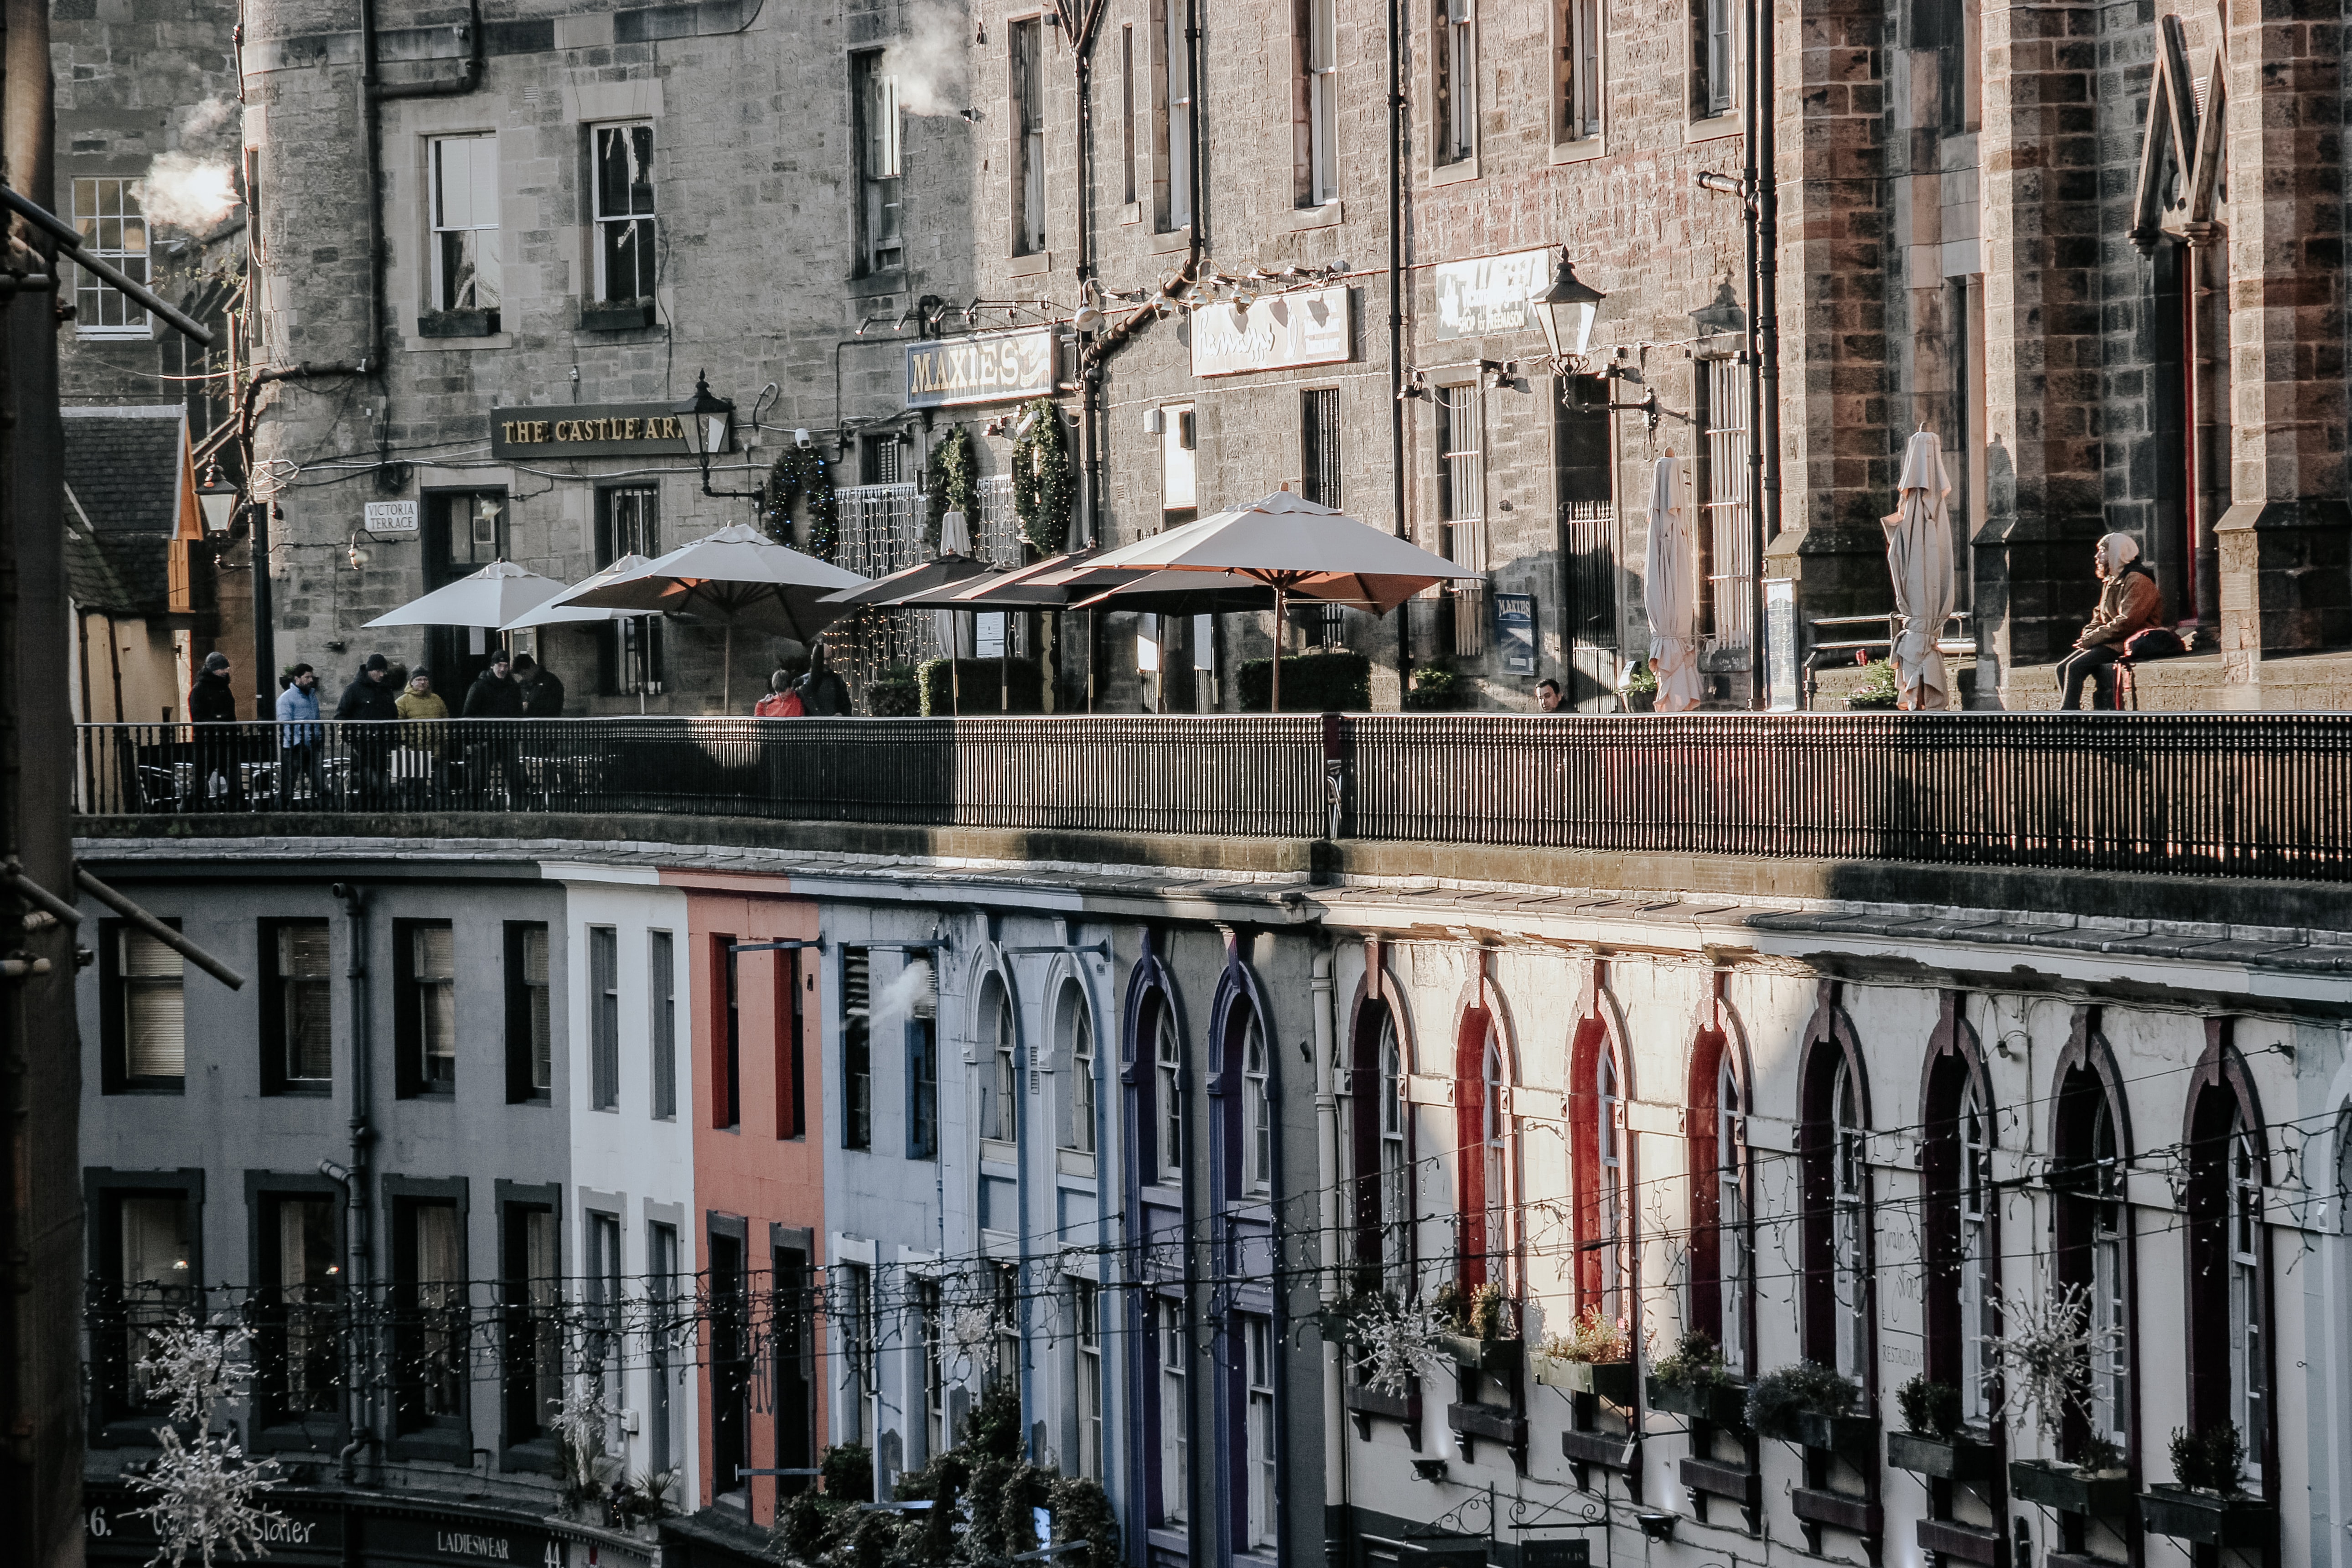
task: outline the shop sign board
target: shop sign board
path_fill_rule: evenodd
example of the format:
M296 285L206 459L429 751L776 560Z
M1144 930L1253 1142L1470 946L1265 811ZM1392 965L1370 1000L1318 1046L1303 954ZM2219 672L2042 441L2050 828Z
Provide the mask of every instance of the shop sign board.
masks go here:
M493 407L490 428L492 457L498 459L610 457L689 456L683 416L660 404L630 405L563 405L536 407Z
M345 1516L338 1506L310 1503L278 1491L263 1500L282 1518L262 1523L259 1537L268 1563L287 1568L342 1568ZM160 1540L152 1521L137 1513L150 1500L116 1487L90 1486L84 1493L86 1556L91 1563L146 1564L155 1556Z
M1038 327L1011 331L908 342L905 360L905 405L910 409L1013 401L1052 395L1055 390L1056 358L1055 328Z
M1192 312L1188 320L1192 373L1197 377L1220 376L1347 361L1351 357L1350 294L1345 285L1293 292L1256 300L1239 311L1230 303L1213 302Z
M414 535L419 533L419 503L415 500L364 502L363 519L365 531L376 536Z
M1528 301L1551 283L1559 253L1548 247L1467 260L1440 263L1434 268L1435 337L1442 342L1538 329Z
M421 1517L371 1515L364 1521L365 1557L371 1568L392 1568L393 1564L441 1568L461 1563L475 1568L564 1568L566 1555L560 1542L545 1530L487 1515L436 1514Z
M1494 595L1496 640L1505 673L1514 675L1533 675L1537 668L1537 651L1534 595L1527 594L1499 593Z

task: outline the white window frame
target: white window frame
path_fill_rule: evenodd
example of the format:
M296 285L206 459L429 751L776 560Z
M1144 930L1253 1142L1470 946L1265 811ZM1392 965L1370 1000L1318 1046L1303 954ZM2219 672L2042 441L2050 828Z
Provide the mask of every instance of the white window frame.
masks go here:
M1161 1522L1175 1526L1187 1522L1189 1503L1187 1365L1189 1347L1182 1302L1168 1296L1154 1296L1160 1384L1159 1415L1160 1510Z
M1622 1118L1622 1097L1614 1054L1605 1047L1597 1051L1594 1071L1597 1236L1601 1284L1601 1312L1611 1321L1628 1315L1622 1303L1625 1275L1623 1207L1625 1189L1625 1151Z
M2094 1116L2092 1134L2095 1191L2091 1219L2093 1361L2090 1418L2095 1433L2121 1450L2127 1441L2130 1352L2126 1245L2127 1214L2116 1121L2104 1095Z
M118 929L118 984L121 1003L123 1068L125 1077L146 1083L185 1079L186 1033L184 962L180 953L142 931L125 923ZM149 1058L142 1059L140 1046L143 1018L152 1013L158 1043Z
M1406 1107L1401 1047L1392 1016L1383 1016L1379 1047L1380 1079L1379 1104L1381 1263L1385 1276L1392 1281L1402 1279L1412 1261L1413 1215L1412 1197L1412 1172L1407 1155Z
M2228 1292L2231 1352L2231 1418L2236 1425L2244 1447L2244 1476L2248 1489L2259 1493L2263 1480L2262 1464L2269 1395L2263 1332L2264 1163L2254 1131L2241 1108L2233 1111L2226 1145Z
M1698 0L1693 47L1694 91L1693 113L1695 120L1711 120L1727 116L1737 109L1739 100L1738 40L1733 30L1734 0Z
M409 929L412 950L410 982L416 989L418 1072L424 1085L454 1090L458 1044L455 1017L456 953L454 925L446 921L422 923ZM425 942L436 935L447 939L450 952L446 967L436 972L428 964ZM436 1067L446 1068L436 1074Z
M143 212L143 180L138 176L77 176L72 180L73 220L87 252L110 262L135 282L150 282L152 230ZM152 333L146 309L87 270L76 268L75 298L77 334L90 339L147 339Z
M1433 0L1432 53L1435 75L1431 134L1433 166L1442 168L1472 162L1478 156L1476 66L1475 0Z
M1192 226L1192 64L1191 45L1185 35L1185 0L1152 0L1150 46L1153 95L1156 228L1160 232L1178 232Z
M1504 1103L1508 1094L1508 1077L1498 1036L1490 1026L1486 1034L1481 1066L1481 1150L1484 1211L1482 1226L1486 1256L1482 1260L1483 1279L1497 1285L1507 1284L1512 1253L1509 1231L1508 1152L1509 1127Z
M1985 1338L1993 1329L1988 1273L1991 1259L1990 1227L1993 1190L1990 1164L1992 1128L1978 1087L1972 1080L1963 1090L1957 1125L1958 1158L1958 1311L1962 1418L1971 1428L1986 1429L1992 1415L1991 1368L1985 1352Z
M1246 1542L1251 1549L1274 1548L1279 1543L1276 1533L1278 1441L1274 1390L1273 1321L1264 1316L1243 1316L1246 1407L1244 1442L1248 1481Z
M1013 215L1013 256L1044 255L1047 248L1047 193L1045 137L1045 29L1042 16L1013 20L1008 30L1013 165L1012 170Z
M471 132L427 139L430 305L432 310L499 310L502 297L502 258L499 239L499 162L496 132ZM473 278L461 283L451 272L450 237L474 235ZM452 190L451 164L463 158L463 190ZM487 181L482 165L487 150Z
M921 1396L924 1425L926 1462L950 1447L948 1431L944 1342L946 1328L942 1289L937 1279L918 1279L913 1289L919 1323L921 1366Z
M1718 1321L1722 1342L1719 1347L1727 1369L1736 1377L1744 1377L1747 1371L1747 1332L1745 1292L1751 1269L1741 1135L1743 1104L1738 1078L1727 1053L1718 1068L1717 1096L1717 1185Z
M1318 208L1339 199L1337 0L1301 0L1304 24L1300 46L1305 105L1304 205Z
M1155 1030L1155 1109L1159 1123L1156 1141L1157 1177L1162 1183L1181 1185L1183 1176L1183 1119L1181 1044L1170 1005L1163 998Z
M1835 1319L1835 1371L1859 1383L1865 1378L1870 1348L1866 1259L1867 1171L1865 1162L1866 1130L1860 1125L1859 1097L1847 1063L1841 1055L1832 1079L1831 1127L1832 1292Z
M1559 33L1555 86L1556 103L1555 142L1572 145L1601 137L1605 124L1606 35L1606 0L1555 0L1554 10Z
M894 270L905 266L905 247L902 117L896 75L883 69L885 51L871 48L852 54L858 137L857 160L861 261L866 273Z
M1070 1277L1075 1339L1074 1348L1078 1446L1077 1472L1082 1479L1101 1481L1104 1478L1103 1375L1100 1287L1095 1280L1080 1276Z
M1265 1031L1254 1010L1247 1016L1243 1049L1245 1190L1253 1195L1270 1193L1273 1171L1271 1099Z
M1069 1079L1067 1120L1062 1146L1076 1152L1093 1156L1097 1151L1095 1037L1090 1010L1078 985L1074 981L1063 986L1062 1002L1068 1048Z
M590 203L591 208L593 298L596 302L616 304L647 297L639 293L619 298L612 293L613 279L607 275L605 230L634 225L630 245L650 244L655 249L654 287L659 284L659 198L653 174L653 161L658 147L653 121L640 119L593 124L588 127L590 141ZM604 190L602 174L605 136L630 133L641 129L646 133L646 184L653 193L644 211L635 210L633 194L630 212L608 212L604 205Z

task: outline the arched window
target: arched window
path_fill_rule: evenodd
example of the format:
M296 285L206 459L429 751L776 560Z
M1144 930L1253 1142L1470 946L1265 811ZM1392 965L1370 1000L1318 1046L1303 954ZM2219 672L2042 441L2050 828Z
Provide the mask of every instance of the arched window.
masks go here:
M1849 1065L1842 1058L1836 1066L1832 1097L1832 1288L1836 1311L1835 1368L1858 1382L1865 1375L1869 1348L1865 1140L1857 1091Z
M1623 1315L1622 1299L1623 1279L1622 1215L1625 1190L1622 1100L1612 1055L1602 1050L1596 1061L1594 1101L1597 1158L1598 1240L1601 1257L1600 1305L1603 1315L1612 1321Z
M1457 1277L1465 1292L1482 1283L1507 1281L1509 1249L1507 1071L1490 1013L1475 1007L1465 1015L1455 1056L1456 1089Z
M2090 1250L2091 1325L2095 1334L2090 1415L2096 1435L2121 1450L2127 1441L2129 1342L2123 1162L2114 1113L2103 1096L2094 1115L2091 1142L2094 1165L2086 1205Z
M1929 1049L1923 1104L1920 1158L1925 1278L1926 1373L1958 1391L1961 1419L1972 1428L1985 1430L1993 1414L1986 1338L1998 1328L1993 1289L1998 1274L1990 1159L1994 1135L1980 1061L1960 994L1946 993Z
M1720 1029L1702 1031L1694 1050L1689 1116L1693 1205L1687 1326L1716 1342L1733 1377L1747 1375L1747 1290L1752 1274L1741 1117L1743 1103L1736 1068Z
M2088 1397L2080 1420L2069 1420L2064 1436L2065 1458L2083 1459L2084 1441L2094 1438L2127 1453L2133 1419L2130 1373L2133 1358L2128 1251L2130 1240L2124 1178L2129 1142L2120 1118L2121 1100L2105 1072L2105 1050L2090 1027L2087 1016L2060 1063L2052 1133L2052 1184L2060 1194L2053 1218L2055 1279L2060 1286L2087 1294L2091 1362Z
M2263 1208L2268 1153L2243 1064L2227 1040L2227 1020L2210 1025L2222 1033L2201 1062L2189 1124L2188 1241L2190 1284L2189 1331L2189 1426L2207 1440L2227 1422L2235 1426L2244 1451L2243 1485L2259 1495L2268 1490L2264 1467L2271 1423L2267 1226Z
M1171 1008L1163 1004L1158 1010L1154 1038L1154 1092L1157 1126L1158 1180L1172 1184L1181 1184L1183 1170L1182 1055L1181 1039Z
M1410 1166L1408 1163L1402 1055L1392 1018L1382 1010L1378 1042L1379 1076L1377 1121L1380 1235L1380 1261L1386 1278L1401 1281L1411 1261L1412 1216Z
M1018 1104L1014 1025L1009 996L1001 982L992 975L983 985L980 1016L983 1064L981 1080L981 1137L989 1140L1013 1142L1017 1137Z
M1579 1025L1570 1051L1568 1104L1570 1179L1574 1221L1576 1306L1579 1311L1591 1308L1612 1319L1632 1317L1628 1300L1631 1223L1625 1205L1630 1188L1624 1121L1625 1082L1622 1065L1601 1019L1589 1016Z
M1242 1130L1245 1192L1255 1194L1270 1191L1274 1165L1273 1128L1265 1033L1254 1009L1247 1012L1243 1050L1244 1123Z
M1057 1052L1066 1065L1068 1089L1064 1098L1066 1121L1062 1131L1062 1147L1090 1155L1097 1151L1095 1048L1091 1015L1079 986L1074 983L1064 985L1056 1012Z
M1958 1121L1958 1243L1959 1271L1958 1292L1961 1323L1959 1352L1963 1418L1973 1426L1982 1426L1990 1420L1990 1398L1983 1340L1997 1326L1991 1318L1989 1282L1991 1188L1990 1129L1979 1087L1971 1081L1965 1091Z

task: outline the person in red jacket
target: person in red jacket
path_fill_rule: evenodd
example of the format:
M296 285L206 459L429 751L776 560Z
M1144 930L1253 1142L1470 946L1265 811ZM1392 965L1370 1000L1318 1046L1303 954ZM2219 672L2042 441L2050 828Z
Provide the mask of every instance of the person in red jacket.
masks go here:
M792 689L794 678L789 670L778 669L772 673L770 691L762 696L754 706L753 716L759 718L786 718L804 716L805 710L799 694Z
M2112 710L2116 707L2116 664L2132 636L2161 622L2161 592L2152 572L2140 561L2137 542L2125 533L2110 532L2098 541L2095 570L2104 584L2095 612L2056 671L2063 710L2078 709L2084 685L2092 684L2094 710Z

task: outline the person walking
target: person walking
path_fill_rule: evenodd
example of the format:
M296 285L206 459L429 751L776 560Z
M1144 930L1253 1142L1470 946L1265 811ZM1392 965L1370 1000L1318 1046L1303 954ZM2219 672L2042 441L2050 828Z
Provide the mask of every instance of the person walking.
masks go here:
M344 736L366 805L380 805L386 794L386 773L393 739L388 725L398 717L396 700L399 689L387 683L390 666L383 653L371 654L340 699L333 715L337 721L354 726Z
M755 704L752 714L755 718L785 718L803 716L805 711L801 697L793 688L794 679L790 671L780 668L772 674L770 689Z
M505 782L508 809L520 809L526 800L525 776L516 752L516 736L509 732L478 736L469 742L467 764L470 786L481 795L481 805L487 805L488 787L494 763ZM467 719L514 720L524 716L523 692L510 676L510 656L505 648L494 649L489 664L468 689L463 700L462 716Z
M233 810L242 805L241 735L233 731L198 729L195 732L197 787L205 803L219 797ZM207 654L189 692L188 707L191 721L201 726L236 724L236 702L230 679L231 663L226 655L216 650Z
M809 669L800 679L796 689L805 714L812 716L845 716L852 712L851 697L845 683L828 665L822 641L811 647Z
M2097 541L2094 569L2103 584L2095 611L2073 646L2074 649L2057 666L2056 678L2062 695L2061 710L2077 710L2084 684L2093 687L2092 707L2095 711L2116 708L2116 665L2131 637L2160 623L2162 593L2153 573L2140 561L2137 542L2126 533L2109 532Z
M316 672L310 664L299 663L293 667L275 703L275 715L278 727L278 807L290 810L297 797L296 780L308 781L308 795L315 806L321 797L319 742L320 732Z
M441 726L450 716L445 698L433 690L430 669L421 665L410 670L408 687L395 700L396 712L403 722L395 770L413 802L439 797L446 784L446 742Z
M567 689L551 670L535 661L530 654L521 654L513 662L514 677L520 692L524 716L533 719L557 718L563 714Z

